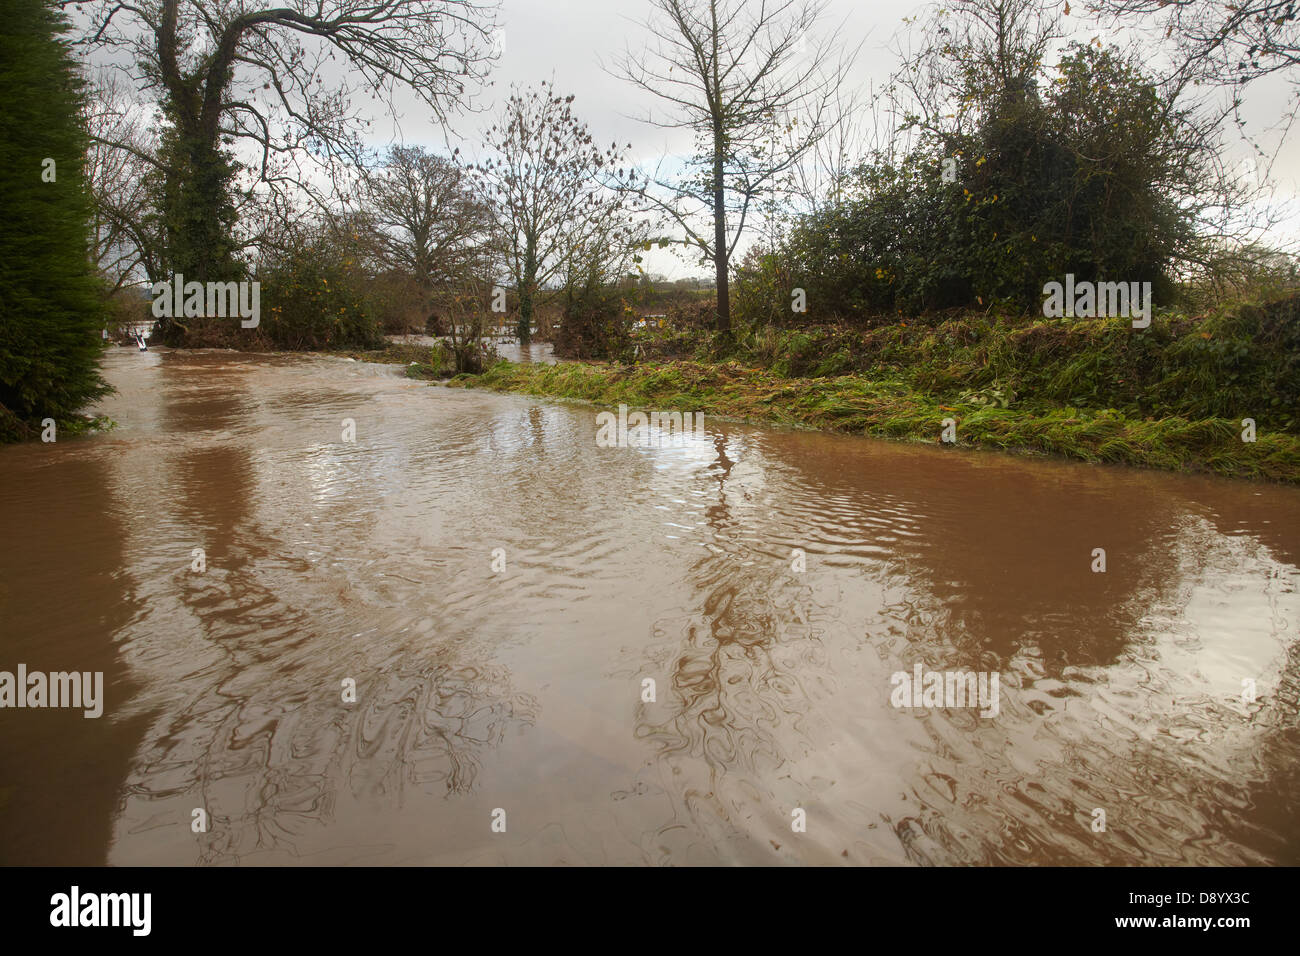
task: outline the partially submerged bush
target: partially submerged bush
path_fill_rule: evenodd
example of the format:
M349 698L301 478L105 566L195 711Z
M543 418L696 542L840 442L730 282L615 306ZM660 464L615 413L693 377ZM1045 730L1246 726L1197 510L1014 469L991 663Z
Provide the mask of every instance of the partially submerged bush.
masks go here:
M442 347L450 358L450 362L456 373L480 374L499 360L495 345L487 339L476 337L459 339L454 342L445 342Z
M630 331L635 315L625 302L623 294L617 289L593 280L593 282L567 289L564 299L563 321L555 337L554 350L556 355L578 359L621 359L630 357Z
M379 347L384 343L381 331L365 294L363 281L352 260L327 242L317 242L292 251L267 264L259 273L262 297L260 337L269 344L283 349L366 349Z

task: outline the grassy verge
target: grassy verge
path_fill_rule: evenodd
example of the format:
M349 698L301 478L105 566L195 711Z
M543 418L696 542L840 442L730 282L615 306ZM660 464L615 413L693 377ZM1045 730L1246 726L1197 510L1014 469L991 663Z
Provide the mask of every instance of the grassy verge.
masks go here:
M938 395L922 390L904 370L882 369L867 373L791 378L788 372L731 362L712 365L688 360L633 366L567 363L551 366L500 363L481 376L459 376L449 384L587 401L610 408L624 402L631 408L693 411L718 416L901 440L938 443L945 418L956 419L957 444L1164 469L1209 472L1225 476L1300 483L1300 436L1290 430L1270 429L1266 414L1259 413L1257 440L1245 443L1239 417L1168 414L1147 416L1113 408L1087 408L1020 399L1010 407L989 404L988 387L964 401L950 398L953 382ZM1065 355L1060 360L1070 367L1079 365L1079 356Z

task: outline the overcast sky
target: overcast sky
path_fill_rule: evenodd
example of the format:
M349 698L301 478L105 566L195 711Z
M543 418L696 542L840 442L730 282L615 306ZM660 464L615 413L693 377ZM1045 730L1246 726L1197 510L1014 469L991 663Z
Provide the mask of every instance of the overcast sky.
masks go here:
M636 119L659 106L653 97L611 74L621 53L642 50L652 38L644 23L653 12L650 0L500 0L497 20L501 35L500 55L489 77L490 83L476 98L481 112L454 117L450 131L439 128L410 92L398 96L398 117L374 113L374 146L379 149L393 142L422 145L444 153L449 141L472 157L477 155L480 130L491 124L494 108L502 103L515 83L525 87L552 78L559 94L575 94L574 110L589 126L598 144L632 144L632 156L641 164L652 166L658 160L691 153L690 134L660 130ZM859 91L882 87L899 64L892 50L907 17L923 17L931 5L923 0L830 0L823 27L847 47L861 47L851 79ZM1273 168L1274 202L1288 217L1275 239L1300 242L1300 132L1298 128L1286 143ZM1273 77L1248 88L1245 112L1249 135L1275 145L1262 133L1293 111L1292 89L1281 77ZM1074 13L1062 22L1073 39L1134 46L1140 39L1130 28L1114 29L1080 14L1087 0L1075 0ZM671 275L702 274L707 270L678 264L668 253L655 253L647 267ZM1229 135L1229 154L1236 165L1249 154L1241 138ZM1150 59L1148 67L1157 71L1159 62ZM1146 56L1151 45L1137 47Z
M502 52L480 101L487 113L455 119L453 141L473 154L478 129L490 122L491 108L508 96L512 84L526 85L553 78L558 92L575 94L574 110L589 126L598 142L632 143L634 159L648 164L662 156L689 152L691 144L686 134L665 132L635 118L658 106L651 97L608 72L625 49L642 50L651 36L643 25L653 10L648 0L501 0L498 22L503 33ZM852 77L860 88L881 87L898 64L891 48L896 35L906 28L903 19L925 13L929 4L920 0L830 0L824 27L850 48L862 44ZM1256 135L1291 111L1290 86L1276 78L1256 84L1248 93L1245 112ZM1295 199L1300 171L1300 133L1298 129L1287 143L1273 170L1278 199L1287 202L1289 211L1300 212ZM1071 15L1063 23L1076 39L1131 44L1137 37L1128 29L1109 29L1088 16ZM412 101L406 102L397 137L440 149L443 138ZM698 272L656 254L651 268L677 275ZM1300 216L1293 215L1282 233L1289 238L1300 233ZM1243 158L1249 151L1236 142L1233 153ZM1084 6L1081 0L1073 4L1076 15Z

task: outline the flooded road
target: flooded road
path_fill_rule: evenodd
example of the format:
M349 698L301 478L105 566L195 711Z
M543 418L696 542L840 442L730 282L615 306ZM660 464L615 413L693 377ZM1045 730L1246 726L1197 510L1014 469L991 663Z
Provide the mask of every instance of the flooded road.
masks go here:
M398 369L328 358L118 350L107 356L106 374L119 391L101 406L119 427L103 435L0 448L0 669L103 671L104 716L54 709L0 709L0 863L87 864L1300 864L1300 642L1300 490L712 422L677 448L597 448L597 409L409 382ZM965 706L898 706L902 676L918 671L998 676L996 714Z

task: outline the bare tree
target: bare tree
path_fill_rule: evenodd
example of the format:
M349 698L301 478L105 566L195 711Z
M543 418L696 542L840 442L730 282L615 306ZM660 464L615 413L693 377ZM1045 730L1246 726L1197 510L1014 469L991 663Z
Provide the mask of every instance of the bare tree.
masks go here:
M902 63L891 78L890 97L900 132L912 131L943 140L971 135L987 118L987 113L1014 98L1033 94L1049 53L1064 36L1056 0L958 0L949 6L935 5L920 29L900 35L896 50Z
M492 293L491 283L484 279L491 262L484 260L478 270L470 270L440 288L436 295L436 303L447 319L445 341L452 354L456 372L477 374L482 373L496 355L495 347L489 340L488 300Z
M852 170L861 162L862 157L879 147L882 141L881 113L876 107L870 86L863 96L851 88L841 87L833 90L828 104L826 133L812 144L791 170L792 192L802 206L796 212L815 213L825 206L833 206L843 202ZM863 99L871 103L869 110L864 108Z
M1213 0L1091 0L1089 5L1096 14L1140 28L1147 27L1150 49L1165 48L1172 58L1171 75L1166 85L1180 90L1197 89L1231 92L1221 112L1225 118L1231 113L1243 143L1252 153L1251 176L1259 185L1257 200L1267 191L1265 183L1296 122L1295 100L1300 100L1300 0L1241 0L1232 3ZM1292 85L1293 109L1283 109L1276 123L1264 130L1247 131L1249 124L1242 111L1245 87L1253 81L1271 75L1288 77Z
M162 240L153 217L149 179L161 173L155 162L156 137L149 131L149 106L121 81L120 74L106 71L89 84L82 118L90 138L86 161L87 179L93 201L91 256L113 292L154 281L161 273Z
M474 193L468 172L453 159L430 153L420 147L397 146L389 150L384 165L371 172L365 188L365 212L374 235L377 257L385 267L411 277L426 303L434 287L461 280L482 263L481 248L487 241L492 224L490 208Z
M350 100L357 91L389 99L398 88L411 88L439 118L467 93L467 84L480 78L489 56L490 9L476 0L287 0L276 6L261 6L261 0L90 0L91 20L82 43L112 48L125 55L134 82L156 95L168 121L164 215L175 269L182 268L199 279L228 270L231 246L225 236L187 233L217 230L232 221L229 194L236 167L226 149L242 141L256 150L249 189L300 190L316 196L303 164L359 160L364 126Z
M506 271L516 287L519 300L518 338L521 344L528 344L537 295L562 273L571 254L604 220L622 220L631 207L636 177L624 150L614 144L602 151L586 126L572 111L573 96L559 96L551 83L545 82L525 94L516 90L508 99L499 122L490 128L484 140L490 155L474 167L481 192L496 218L497 240Z
M718 298L717 328L724 334L730 333L729 262L758 205L782 189L787 172L831 129L833 108L851 61L831 39L817 37L827 0L651 0L658 16L647 24L657 43L639 55L628 54L617 63L620 74L667 105L665 116L646 115L645 120L662 128L691 130L695 135L698 149L682 174L664 173L662 163L653 175L646 196L685 231L684 245L696 248L714 265ZM711 232L701 227L701 220L712 222Z
M1236 85L1273 73L1292 71L1292 78L1300 83L1300 75L1294 72L1300 65L1300 2L1296 0L1238 0L1234 2L1219 0L1090 0L1089 5L1098 13L1139 20L1147 18L1157 24L1164 37L1174 42L1183 55L1178 72L1182 75Z

